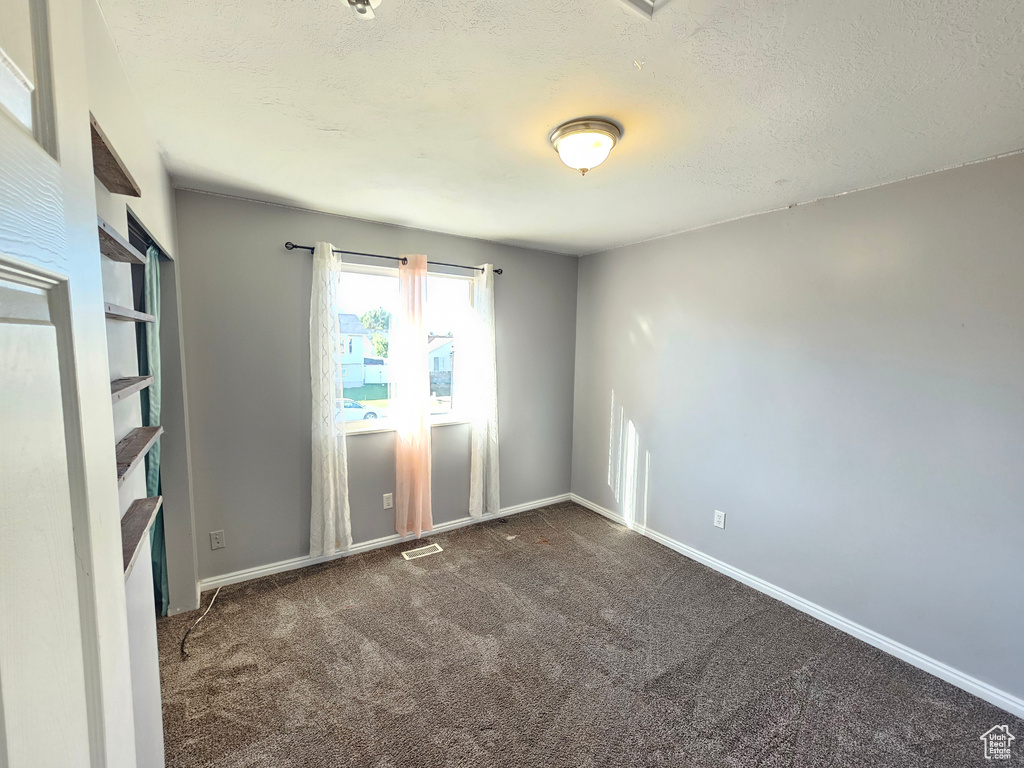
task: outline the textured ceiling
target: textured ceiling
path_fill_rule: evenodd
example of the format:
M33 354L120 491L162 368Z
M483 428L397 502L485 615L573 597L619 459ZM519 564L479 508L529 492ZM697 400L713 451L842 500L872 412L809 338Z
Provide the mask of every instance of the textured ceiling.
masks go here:
M649 22L617 0L384 0L374 21L357 20L343 0L101 0L102 8L135 89L178 185L567 253L585 253L947 167L1024 147L1024 4L1017 0L805 0L801 2L668 0ZM566 119L591 115L611 117L624 126L624 138L606 163L583 178L562 166L546 141L549 131Z

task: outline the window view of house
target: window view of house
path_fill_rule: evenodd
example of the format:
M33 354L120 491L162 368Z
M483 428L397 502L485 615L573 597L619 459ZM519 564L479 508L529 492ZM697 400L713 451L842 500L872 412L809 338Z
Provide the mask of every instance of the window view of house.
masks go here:
M427 282L427 302L425 316L428 328L428 367L432 400L432 415L442 415L457 412L458 403L453 398L453 373L458 361L456 352L460 330L465 328L470 316L470 281L460 277L430 275Z
M372 421L386 418L390 396L388 368L388 349L391 319L398 292L397 274L390 272L370 273L353 271L344 274L336 301L338 312L338 331L341 336L340 348L343 352L340 363L336 389L336 420L345 422Z
M352 422L386 419L391 395L388 358L391 323L398 296L398 281L396 272L383 270L379 272L355 271L346 273L342 281L337 302L342 355L336 391L337 421ZM430 274L427 283L427 303L425 314L428 330L428 367L433 416L451 415L458 402L453 402L453 379L458 335L470 316L470 282L464 278Z

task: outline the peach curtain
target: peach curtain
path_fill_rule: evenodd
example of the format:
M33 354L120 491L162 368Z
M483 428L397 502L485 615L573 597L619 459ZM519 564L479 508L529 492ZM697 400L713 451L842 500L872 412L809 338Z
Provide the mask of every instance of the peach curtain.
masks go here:
M428 367L428 342L424 316L427 286L427 258L423 255L408 255L408 263L399 266L399 304L393 319L389 352L393 386L391 413L396 423L396 531L403 536L413 533L418 537L424 532L432 530L431 485L430 389Z

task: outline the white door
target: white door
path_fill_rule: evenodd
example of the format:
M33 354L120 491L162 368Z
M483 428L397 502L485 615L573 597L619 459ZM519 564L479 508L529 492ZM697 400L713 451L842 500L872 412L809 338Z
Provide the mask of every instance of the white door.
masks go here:
M88 730L80 616L56 329L50 321L46 291L10 283L0 285L0 436L0 618L0 691L3 701L3 743L9 767L89 765Z
M78 0L0 0L0 768L48 768L52 766L132 766L135 762L116 479L90 147L81 5Z

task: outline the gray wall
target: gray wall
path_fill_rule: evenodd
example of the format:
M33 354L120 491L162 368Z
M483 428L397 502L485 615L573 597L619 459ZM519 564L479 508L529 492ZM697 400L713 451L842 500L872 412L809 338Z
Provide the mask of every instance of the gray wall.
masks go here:
M308 324L312 263L309 253L283 250L285 240L308 244L324 239L341 248L387 254L424 253L439 260L463 264L493 263L506 271L496 279L496 300L502 507L508 507L569 492L570 479L577 259L466 239L181 190L176 196L181 306L183 320L193 484L200 576L206 578L308 555L311 462ZM381 509L381 495L394 490L394 433L376 433L349 437L350 487L354 541L365 541L394 533L394 512ZM433 506L435 523L468 515L469 431L465 425L433 428ZM209 531L225 530L226 549L210 551Z
M1019 660L1024 627L1024 317L1024 156L1015 156L586 257L580 265L572 491L604 507L624 510L609 482L609 455L617 467L615 438L610 452L611 396L639 437L636 517L652 528L1015 695L1024 697L1024 664ZM728 513L725 531L712 527L715 508Z

